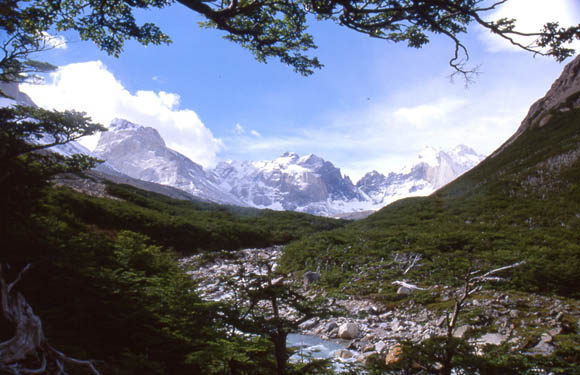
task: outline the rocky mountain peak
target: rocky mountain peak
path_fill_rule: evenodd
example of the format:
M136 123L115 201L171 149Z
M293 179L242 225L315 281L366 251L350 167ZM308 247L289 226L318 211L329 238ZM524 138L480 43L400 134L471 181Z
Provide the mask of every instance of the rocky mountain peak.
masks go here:
M132 130L136 130L143 129L144 127L140 125L135 124L127 120L118 118L114 118L111 122L109 126L109 129L113 131Z
M95 153L99 157L107 161L121 172L133 178L175 187L202 199L222 203L244 205L239 200L220 189L205 172L201 166L179 153L166 147L165 142L155 128L142 126L123 119L114 119L111 124L108 131L101 134Z
M552 85L544 97L535 102L530 108L527 115L514 135L507 140L501 147L492 154L493 157L503 150L523 133L527 129L534 126L543 126L548 123L552 116L550 113L552 110L567 111L571 109L580 107L580 56L568 63L559 77Z
M115 118L109 125L109 131L102 133L94 153L101 154L109 154L119 149L121 153L125 153L131 150L138 153L144 150L152 151L165 149L166 145L163 139L157 130L151 127L145 127L131 122L127 120Z

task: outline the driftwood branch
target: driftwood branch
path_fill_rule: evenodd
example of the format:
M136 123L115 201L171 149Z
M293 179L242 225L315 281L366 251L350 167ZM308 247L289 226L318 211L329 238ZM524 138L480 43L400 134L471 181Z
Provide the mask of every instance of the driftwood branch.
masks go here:
M71 363L88 367L96 375L101 375L91 361L72 358L57 350L49 344L44 334L41 320L34 312L32 308L23 295L14 289L31 266L30 264L26 265L12 282L7 282L4 270L9 267L0 264L0 302L1 312L8 323L12 324L14 328L14 337L0 343L0 372L14 375L29 374L45 374L48 360L52 360L57 368L55 375L66 375L64 363ZM24 367L23 363L31 359L41 362L35 370Z
M409 289L416 290L427 290L426 288L422 288L417 286L418 285L411 284L404 281L400 281L399 280L392 282L392 285L398 285Z

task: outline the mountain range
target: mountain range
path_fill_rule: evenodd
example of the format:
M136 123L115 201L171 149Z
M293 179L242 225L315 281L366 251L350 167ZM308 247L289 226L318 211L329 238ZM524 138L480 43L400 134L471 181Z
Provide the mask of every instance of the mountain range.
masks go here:
M295 211L327 216L350 217L362 218L396 200L407 197L429 195L479 163L484 157L467 146L461 145L446 151L426 146L411 165L386 175L373 171L366 174L355 184L331 162L313 154L301 156L293 152L286 152L274 160L254 161L232 161L220 162L214 169L206 171L199 165L182 154L167 147L159 132L152 127L142 126L123 119L114 119L106 132L101 133L97 147L92 153L76 141L53 147L53 151L66 155L78 153L91 154L104 160L92 173L113 181L164 194L175 198L207 201L216 203L266 209ZM21 104L26 105L35 105L26 94L20 92L16 84L4 85L2 89L15 99L2 99L1 105Z
M386 176L375 171L367 173L356 185L332 163L312 154L301 156L293 152L286 152L274 160L256 161L233 161L221 162L212 170L205 171L200 165L166 146L161 136L154 128L141 126L122 119L116 119L109 125L109 131L102 133L94 154L105 160L118 171L133 178L178 188L196 197L218 203L278 210L289 210L327 216L332 216L346 213L377 210L395 200L409 196L428 195L471 168L484 158L468 147L461 145L449 151L443 151L428 146L419 154L415 163L397 173L393 172Z

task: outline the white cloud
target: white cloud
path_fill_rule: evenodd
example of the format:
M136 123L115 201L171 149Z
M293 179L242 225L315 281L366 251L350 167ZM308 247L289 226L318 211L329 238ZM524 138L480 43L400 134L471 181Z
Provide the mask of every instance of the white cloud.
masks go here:
M216 164L216 154L223 146L222 141L215 138L192 109L178 109L180 99L179 95L162 91L158 92L140 90L133 94L128 91L99 60L63 66L51 74L47 85L22 85L22 90L30 95L34 102L42 107L61 110L72 109L86 112L94 120L107 126L114 117L123 118L135 123L156 128L165 140L168 146L184 154L205 167ZM96 145L98 138L93 137L81 141L91 150Z
M413 125L418 128L424 128L429 126L435 122L439 122L447 120L450 114L456 112L462 106L466 104L465 100L453 98L442 98L433 103L419 105L412 107L404 107L397 109L393 112L394 119L405 124Z
M580 10L573 5L576 0L510 0L489 15L486 19L491 20L497 20L503 18L516 19L516 30L527 33L537 32L541 30L544 24L548 22L559 22L560 26L567 27L576 25L580 16ZM513 45L509 42L497 36L492 34L487 30L482 30L480 36L487 48L489 52L514 51L521 51L521 49ZM527 37L519 36L513 39L524 45L532 44L536 39L532 37ZM572 44L572 48L578 50L580 46L580 42L577 41Z
M46 44L48 48L61 49L66 49L67 45L65 37L61 35L58 35L54 36L44 31L42 33L42 38Z
M261 135L258 131L254 130L251 130L250 133L252 135L255 137L260 137Z
M237 123L234 128L233 132L235 133L233 134L240 135L245 134L245 130L243 126L241 124Z

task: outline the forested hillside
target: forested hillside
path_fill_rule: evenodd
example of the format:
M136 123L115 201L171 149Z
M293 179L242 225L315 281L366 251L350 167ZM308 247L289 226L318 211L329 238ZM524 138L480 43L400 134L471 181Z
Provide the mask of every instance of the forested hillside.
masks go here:
M326 287L352 295L375 295L379 298L393 298L396 287L389 282L403 276L398 268L394 266L394 255L400 253L422 254L424 264L410 271L405 277L423 286L427 286L451 282L456 275L452 270L460 270L470 263L477 267L499 266L525 260L526 265L515 270L509 282L501 287L578 298L580 259L580 168L578 145L580 141L580 109L563 112L556 111L548 124L527 130L500 153L485 160L472 170L429 197L405 199L392 204L366 219L336 230L308 237L288 246L282 262L288 270L313 270L320 266Z

